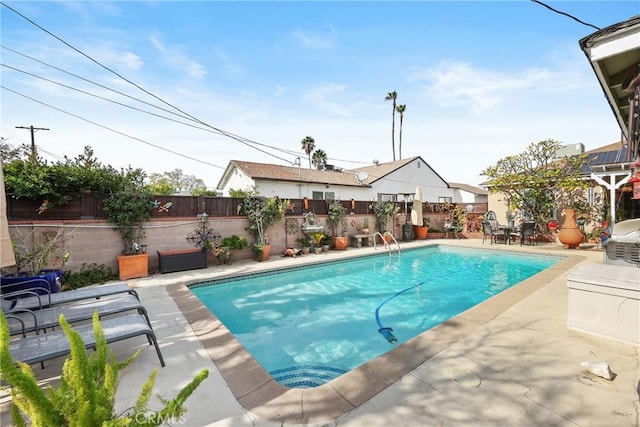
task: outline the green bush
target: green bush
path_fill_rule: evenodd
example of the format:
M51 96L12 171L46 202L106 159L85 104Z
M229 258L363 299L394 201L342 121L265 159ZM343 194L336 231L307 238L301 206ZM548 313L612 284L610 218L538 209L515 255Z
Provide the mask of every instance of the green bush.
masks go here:
M13 423L17 426L25 426L28 418L32 427L73 426L156 426L173 417L177 418L184 414L185 410L182 405L208 375L208 369L202 369L190 383L178 393L177 397L165 403L164 408L156 412L149 412L148 404L158 370L154 370L145 384L133 407L122 414L116 414L114 410L119 371L132 363L139 354L139 350L124 362L118 364L112 352L108 354L106 340L96 311L93 318L93 328L96 341L95 351L90 356L80 335L70 327L61 314L60 323L71 345L71 352L64 364L58 387L42 390L29 365L12 359L9 347L10 338L8 324L3 312L0 316L0 371L2 378L11 388Z
M76 289L92 285L105 283L118 278L117 274L111 271L111 269L102 264L93 263L88 265L86 263L77 271L65 271L62 278L62 283L63 289Z

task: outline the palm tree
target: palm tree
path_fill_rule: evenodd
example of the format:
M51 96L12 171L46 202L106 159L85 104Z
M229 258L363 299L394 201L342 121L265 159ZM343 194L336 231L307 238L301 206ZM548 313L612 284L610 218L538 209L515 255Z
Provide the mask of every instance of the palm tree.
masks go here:
M315 142L314 138L310 136L306 136L306 137L302 139L301 143L303 151L308 155L309 165L310 170L311 168L311 154L313 151L315 147Z
M386 97L385 96L385 101L387 101L391 100L393 109L392 112L392 141L393 161L397 160L396 159L395 152L395 119L396 107L397 93L398 92L395 91L388 93Z
M319 149L313 153L312 163L316 166L317 169L320 169L327 164L327 155L323 150Z
M398 155L400 161L402 158L402 138L403 116L406 109L406 105L402 104L397 106L396 109L400 116L399 140L399 150Z

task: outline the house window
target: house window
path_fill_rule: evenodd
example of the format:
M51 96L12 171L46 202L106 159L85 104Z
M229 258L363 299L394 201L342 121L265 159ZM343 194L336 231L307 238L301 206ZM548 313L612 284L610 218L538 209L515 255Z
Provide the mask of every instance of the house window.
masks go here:
M587 190L587 201L589 206L591 207L595 206L596 203L595 198L595 191L594 187L588 187Z
M378 196L378 200L381 201L387 201L396 202L397 200L397 195L395 194L389 194L379 193Z
M312 198L314 199L323 200L335 200L335 192L331 192L313 191L312 194Z
M452 203L452 197L448 197L440 196L438 198L438 202L441 203Z

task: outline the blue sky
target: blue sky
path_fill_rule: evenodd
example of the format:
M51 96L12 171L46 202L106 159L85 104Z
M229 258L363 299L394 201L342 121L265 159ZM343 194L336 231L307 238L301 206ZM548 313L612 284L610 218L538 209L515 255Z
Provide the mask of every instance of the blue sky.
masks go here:
M299 141L309 134L335 165L348 169L378 161L391 161L391 103L384 100L388 92L397 91L399 104L405 104L401 158L419 155L447 181L477 185L483 181L480 171L506 155L522 152L529 144L551 138L566 144L583 143L587 150L620 140L620 130L594 74L577 42L596 30L530 1L325 2L115 1L8 1L4 3L65 42L66 44L1 5L1 136L13 144L30 143L30 133L15 126L48 127L34 136L42 156L51 161L80 154L89 144L102 164L139 167L150 173L180 169L203 180L214 189L230 159L292 165L300 155L303 167L309 167ZM639 1L545 1L547 5L601 28L640 14ZM152 115L47 82L44 78L156 114ZM210 127L245 138L245 144L221 134ZM396 115L396 158L399 142L399 119Z

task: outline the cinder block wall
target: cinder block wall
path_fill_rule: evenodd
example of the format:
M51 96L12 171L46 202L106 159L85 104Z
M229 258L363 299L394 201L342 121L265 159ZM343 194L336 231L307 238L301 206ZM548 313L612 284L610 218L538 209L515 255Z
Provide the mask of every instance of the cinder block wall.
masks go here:
M33 245L33 238L39 239L43 232L56 234L61 228L63 233L57 244L70 252L70 259L68 264L64 266L64 270L79 270L83 264L89 265L94 263L108 267L117 273L118 267L116 257L122 253L122 242L119 232L114 231L112 225L103 220L80 220L76 221L14 221L9 224L11 240L20 245ZM185 238L200 225L199 219L190 218L186 219L168 219L154 220L144 224L145 238L140 243L146 245L149 256L149 274L158 272L158 260L157 251L183 249L194 247ZM296 239L304 236L300 229L303 223L303 216L288 216L266 231L271 248L271 256L279 256L286 247L298 247ZM209 217L209 226L220 233L222 238L235 234L247 238L250 244L249 248L233 252L232 259L249 259L253 257L252 244L255 240L246 230L249 224L245 217ZM351 225L354 220L360 225L365 215L350 215L348 219L347 234L356 234L356 225ZM297 220L287 235L285 228L285 220ZM209 253L209 265L216 265L218 261ZM320 221L327 231L326 218L321 217ZM375 223L374 216L368 216L371 225ZM50 265L51 268L56 268L60 265Z

